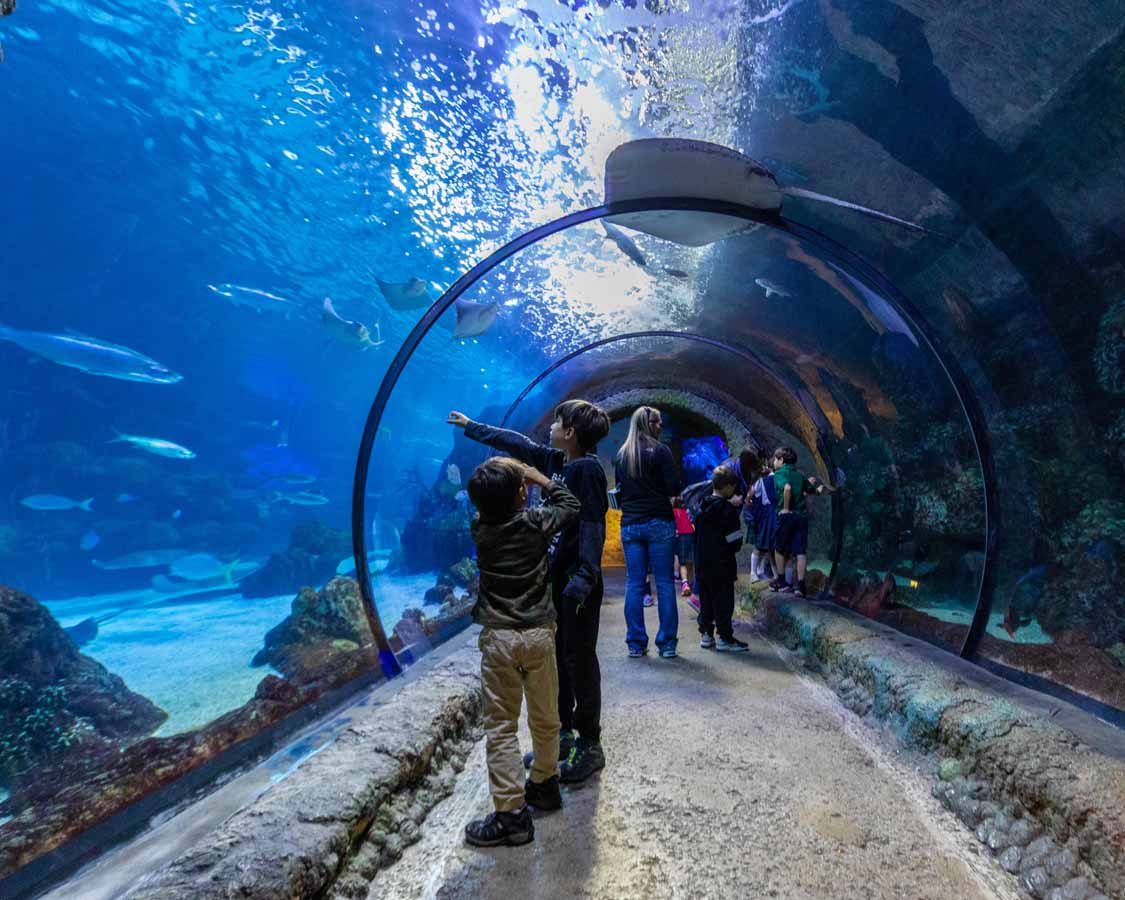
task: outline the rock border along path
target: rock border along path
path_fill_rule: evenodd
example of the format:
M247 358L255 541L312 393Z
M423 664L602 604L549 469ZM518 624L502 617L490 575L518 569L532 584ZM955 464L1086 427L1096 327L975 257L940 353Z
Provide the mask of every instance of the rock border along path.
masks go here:
M1020 878L1021 886L1034 897L1049 900L1092 900L1101 896L1125 899L1125 734L1054 701L1013 686L945 652L832 605L796 601L784 594L765 594L762 603L769 634L817 663L844 704L861 716L871 714L886 723L906 746L941 757L933 792L998 856L1001 866Z
M298 770L232 816L202 842L127 895L132 900L217 900L234 896L251 900L322 897L331 889L335 896L349 896L351 887L364 890L378 869L397 858L403 847L418 838L418 825L430 809L451 791L455 777L479 736L480 704L479 657L473 639L417 681L405 687L386 703L372 705L323 750L302 762Z

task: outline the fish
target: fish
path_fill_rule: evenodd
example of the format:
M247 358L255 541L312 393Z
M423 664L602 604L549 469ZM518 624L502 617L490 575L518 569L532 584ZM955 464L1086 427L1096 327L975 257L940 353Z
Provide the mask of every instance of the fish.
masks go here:
M126 442L150 453L164 457L180 459L191 459L196 457L195 453L185 447L164 439L124 434L116 431L116 437L106 443Z
M429 294L426 282L415 277L403 283L386 282L376 279L379 288L388 305L393 309L399 311L409 311L428 307L433 303Z
M295 472L291 473L287 473L274 476L271 480L290 485L300 485L313 483L317 480L317 476L311 473Z
M63 629L79 648L80 647L96 638L98 633L98 621L93 617L84 619L75 625L66 627Z
M390 550L375 550L367 553L366 558L370 573L376 574L386 569L390 562L392 554ZM336 575L347 576L355 575L356 570L354 556L350 556L341 561L336 568Z
M499 308L499 303L495 302L487 303L479 303L472 301L459 299L455 301L456 317L456 324L453 335L453 340L479 336L489 329L495 321Z
M176 509L171 515L171 519L179 519L182 515L182 509Z
M96 547L100 542L100 537L93 531L88 531L81 537L79 545L83 551L89 551Z
M374 323L375 339L372 338L371 333L366 326L361 323L343 318L335 310L330 299L326 297L323 304L322 321L323 326L335 337L344 342L357 346L363 350L373 349L383 344L379 322Z
M287 494L275 491L273 496L275 502L285 502L292 505L309 506L315 506L328 504L330 502L329 498L319 493L304 491Z
M127 493L121 493L115 498L117 503L122 504L133 502L139 499L137 496Z
M915 347L919 346L918 340L911 329L889 302L880 295L852 276L847 271L831 262L826 260L828 265L843 276L862 296L869 311L887 330L901 334L908 338Z
M462 476L459 467L454 463L450 463L446 468L446 477L450 484L457 486L462 485Z
M179 559L189 555L191 551L175 548L160 548L133 552L110 560L103 561L95 558L91 560L91 564L96 568L107 571L115 571L133 569L153 568L169 565Z
M670 276L683 279L689 277L689 273L683 270L675 268L664 267L664 272Z
M754 283L765 291L766 299L770 299L775 294L782 297L788 297L792 296L790 292L781 287L774 282L764 278L757 278Z
M94 375L144 383L171 384L181 381L183 377L152 359L131 349L72 331L62 334L18 330L0 324L0 340L9 341L52 362Z
M20 499L20 504L30 509L41 511L56 511L76 509L81 509L85 511L92 511L93 498L88 498L82 501L78 501L62 496L50 494L36 494Z
M647 265L647 260L635 242L617 227L601 219L602 226L608 239L612 241L626 256L642 268Z
M179 558L169 565L169 570L172 575L193 582L215 579L222 579L223 583L229 583L233 580L232 575L240 560L227 563L223 562L208 553L195 553Z
M283 314L287 319L295 312L299 311L297 304L283 297L258 289L231 284L220 284L216 285L208 284L209 289L234 305L249 308L260 314L264 312L273 312Z

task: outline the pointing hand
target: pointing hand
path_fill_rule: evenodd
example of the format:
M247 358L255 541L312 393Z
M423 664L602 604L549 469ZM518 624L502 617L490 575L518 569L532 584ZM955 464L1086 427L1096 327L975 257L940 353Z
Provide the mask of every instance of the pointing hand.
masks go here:
M455 411L451 411L447 418L447 424L451 424L457 427L464 428L469 424L471 420L461 412Z

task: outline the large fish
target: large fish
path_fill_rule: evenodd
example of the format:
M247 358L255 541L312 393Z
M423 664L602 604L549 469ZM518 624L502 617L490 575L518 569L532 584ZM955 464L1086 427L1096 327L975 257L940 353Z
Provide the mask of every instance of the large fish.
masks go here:
M93 497L82 501L77 501L63 496L48 494L36 494L24 498L19 502L25 507L39 511L53 511L79 509L86 511L92 511Z
M133 552L113 559L104 561L96 559L91 559L91 564L97 568L109 571L150 568L159 567L169 565L177 560L190 554L188 550L172 548L158 549Z
M170 441L164 439L125 434L118 432L116 437L107 443L126 442L150 453L164 457L180 459L190 459L195 458L196 454L187 448Z
M10 341L53 362L95 375L145 383L169 384L179 382L183 376L168 369L152 359L128 348L77 333L57 334L18 330L0 324L0 340Z
M495 321L499 308L499 303L495 302L487 303L479 303L472 301L459 299L455 302L456 324L453 335L453 340L479 336L489 329Z
M292 505L305 506L316 506L328 504L330 502L329 498L316 492L304 491L289 493L282 493L275 490L273 497L275 502L285 502Z
M323 306L322 323L331 334L346 343L356 346L365 351L379 346L384 342L381 338L380 325L377 321L374 325L375 335L374 341L366 326L361 323L343 318L335 310L329 298L325 298Z
M233 579L233 573L239 563L237 559L229 563L225 563L206 553L196 553L178 559L171 563L169 570L172 575L193 582L220 580L224 583L231 583Z
M294 313L299 311L295 302L262 290L231 284L222 284L214 285L208 284L208 288L234 305L252 309L259 313L266 312L280 313L288 318Z
M428 291L427 283L417 278L412 278L408 281L403 283L393 283L375 279L388 305L393 309L399 311L409 311L428 307L433 303Z
M775 295L782 297L791 297L790 292L781 287L776 283L764 278L757 278L754 283L765 291L766 300Z
M617 227L607 222L603 219L601 223L607 237L628 257L638 265L644 268L647 264L647 260L635 242Z

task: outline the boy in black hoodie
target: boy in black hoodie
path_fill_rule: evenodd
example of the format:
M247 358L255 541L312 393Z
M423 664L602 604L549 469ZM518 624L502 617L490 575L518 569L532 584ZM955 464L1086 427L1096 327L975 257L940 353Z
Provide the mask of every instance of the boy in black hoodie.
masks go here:
M601 681L597 644L603 589L601 565L608 500L606 475L596 454L597 444L609 434L610 419L601 408L584 400L569 400L557 406L550 432L550 447L537 444L522 434L472 421L461 412L451 411L446 422L465 429L466 437L488 445L563 482L582 504L578 521L564 528L551 549L551 583L558 619L556 650L559 680L558 705L561 727L559 757L561 783L580 783L605 766L605 760L600 741Z
M734 496L739 484L738 474L728 465L719 465L712 474L712 494L704 499L694 521L696 532L696 568L700 606L698 624L701 635L700 647L724 652L747 652L748 645L733 636L734 585L737 578L737 552L743 543L739 509L743 500ZM718 630L718 641L713 635Z

